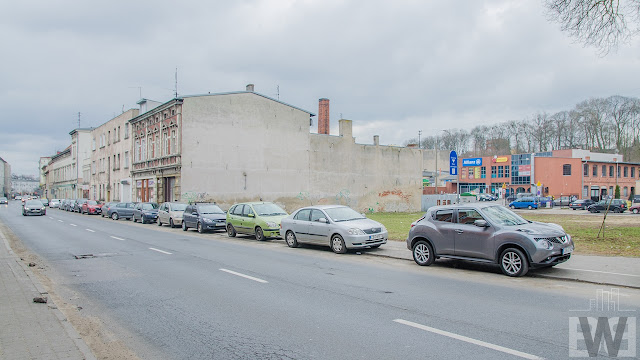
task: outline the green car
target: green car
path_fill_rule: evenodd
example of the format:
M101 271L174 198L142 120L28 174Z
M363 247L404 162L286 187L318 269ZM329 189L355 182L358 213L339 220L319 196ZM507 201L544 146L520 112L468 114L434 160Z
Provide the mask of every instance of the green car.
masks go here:
M262 241L268 238L273 238L280 237L280 221L288 215L285 211L275 204L268 202L252 202L235 204L228 210L226 217L227 232L230 237L235 237L237 233L244 234L254 234L257 240Z

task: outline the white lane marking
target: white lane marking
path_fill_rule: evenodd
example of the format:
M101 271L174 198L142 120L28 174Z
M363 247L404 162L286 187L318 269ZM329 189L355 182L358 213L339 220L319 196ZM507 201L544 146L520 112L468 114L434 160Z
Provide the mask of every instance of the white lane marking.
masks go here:
M53 217L49 217L49 219L53 219Z
M437 329L416 323L401 319L396 319L392 321L402 324L430 332L466 342L491 349L520 357L527 359L538 360L545 359L540 357L501 346L489 343L453 333L442 330Z
M125 239L113 236L109 236L112 238L118 240L124 241Z
M64 222L62 220L58 220L58 222Z
M221 268L221 269L218 270L225 272L238 276L255 281L262 283L268 283L268 281L264 280L258 278L243 274L233 271L226 269Z
M151 250L155 251L169 255L173 254L172 253L161 250L154 248L148 248Z
M88 229L84 229L87 231L92 232L96 232L94 230Z
M78 225L74 224L70 224L68 225L76 227Z
M628 274L612 272L601 271L584 269L579 269L562 267L557 269L562 269L578 271L592 272L599 273L616 275L625 276L636 277L640 277L640 275Z

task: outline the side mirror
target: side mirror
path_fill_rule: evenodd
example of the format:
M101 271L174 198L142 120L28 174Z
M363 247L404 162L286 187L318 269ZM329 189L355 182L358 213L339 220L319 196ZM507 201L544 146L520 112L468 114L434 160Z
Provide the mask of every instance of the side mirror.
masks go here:
M489 225L486 220L475 220L474 225L480 227L489 227Z
M320 218L316 220L317 222L324 223L328 224L330 222L325 218Z
M254 218L255 216L255 214L251 213L247 215L249 216L247 217L251 217Z

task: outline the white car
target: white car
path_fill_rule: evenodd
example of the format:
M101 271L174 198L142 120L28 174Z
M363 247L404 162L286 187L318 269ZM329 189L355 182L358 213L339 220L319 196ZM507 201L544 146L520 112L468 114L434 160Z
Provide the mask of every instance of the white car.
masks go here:
M52 208L58 208L60 205L60 199L51 199L49 202L49 207Z
M158 226L162 226L164 224L169 224L171 228L178 227L182 224L183 220L183 215L186 208L187 204L183 203L173 202L166 202L161 204L158 210L158 215L157 222Z

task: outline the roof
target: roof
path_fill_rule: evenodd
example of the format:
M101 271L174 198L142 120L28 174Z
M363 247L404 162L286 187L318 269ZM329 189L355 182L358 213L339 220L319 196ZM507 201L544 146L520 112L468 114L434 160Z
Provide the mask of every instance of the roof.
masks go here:
M193 97L212 96L230 95L241 94L254 94L279 103L293 108L310 114L312 116L316 116L316 114L298 107L292 105L270 97L260 93L252 91L237 91L235 92L228 92L208 94L200 94L183 96L180 98L189 98Z
M90 131L96 128L92 127L88 127L90 128L77 128L72 130L69 134L70 135L72 135L77 132L82 131Z

